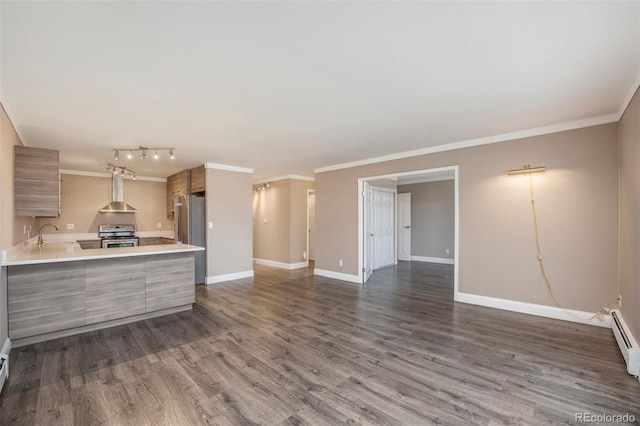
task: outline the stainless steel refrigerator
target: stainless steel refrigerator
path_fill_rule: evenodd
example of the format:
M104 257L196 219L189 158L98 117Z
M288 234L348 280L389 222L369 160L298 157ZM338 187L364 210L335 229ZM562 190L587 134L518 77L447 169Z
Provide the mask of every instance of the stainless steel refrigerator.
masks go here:
M185 196L174 196L174 227L175 243L178 244L182 243L197 246L206 247L206 229L205 198L193 195ZM195 256L195 283L200 284L205 283L206 263L206 258L205 251L194 252Z

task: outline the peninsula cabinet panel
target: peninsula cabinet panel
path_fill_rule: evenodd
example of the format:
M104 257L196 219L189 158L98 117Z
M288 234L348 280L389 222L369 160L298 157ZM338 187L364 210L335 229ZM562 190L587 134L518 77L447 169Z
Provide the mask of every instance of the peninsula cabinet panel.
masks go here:
M60 217L60 189L59 166L59 151L21 146L15 146L14 189L14 216Z
M164 255L153 256L147 257L146 266L146 308L147 312L175 307L195 303L195 277L194 270L195 266L194 255L190 254Z
M138 257L130 258L105 259L85 261L86 303L86 325L145 313L145 259Z
M85 325L85 266L83 261L52 264L45 264L12 266L8 267L8 301L9 335L12 339L16 339Z

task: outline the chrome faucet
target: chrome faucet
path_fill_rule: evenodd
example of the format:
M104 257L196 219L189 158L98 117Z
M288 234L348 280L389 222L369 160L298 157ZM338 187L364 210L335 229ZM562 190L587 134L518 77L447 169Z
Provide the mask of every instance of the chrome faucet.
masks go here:
M50 223L47 223L39 227L38 234L38 238L37 243L38 245L42 245L44 242L42 236L42 229L48 226L54 227L58 232L60 230L58 226L54 224Z

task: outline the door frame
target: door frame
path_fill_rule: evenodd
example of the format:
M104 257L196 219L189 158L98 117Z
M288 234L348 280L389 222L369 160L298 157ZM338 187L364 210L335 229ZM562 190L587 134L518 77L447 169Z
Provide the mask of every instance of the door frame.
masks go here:
M305 259L307 268L309 265L310 258L309 245L309 223L310 225L309 216L309 198L312 193L315 195L316 192L315 189L307 189L306 202L306 259ZM315 232L315 222L314 224L314 234ZM314 203L318 201L314 199ZM314 216L314 222L315 220L315 214ZM315 238L314 243L315 245ZM315 205L314 208L315 210ZM315 251L315 246L314 249Z
M409 202L409 217L411 223L411 193L402 193L396 194L396 264L399 259L399 246L400 248L399 239L401 230L399 225L400 217L399 213L400 211L400 204L399 199L401 195L408 196ZM412 227L411 229L412 223L409 229L409 260L410 262L412 249L411 244L411 237Z
M433 173L439 173L447 171L453 171L454 175L454 268L454 301L459 300L459 265L460 261L459 254L459 165L427 169L404 172L358 178L357 186L358 212L358 277L360 283L364 283L363 264L364 249L363 244L363 227L364 211L363 200L364 182L370 180L385 179Z

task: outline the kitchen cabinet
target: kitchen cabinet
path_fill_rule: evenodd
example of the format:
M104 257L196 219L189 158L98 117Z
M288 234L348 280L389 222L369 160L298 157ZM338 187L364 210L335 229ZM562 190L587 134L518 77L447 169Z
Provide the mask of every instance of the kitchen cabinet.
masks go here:
M14 157L14 216L60 217L60 186L59 163L59 152L55 150L19 146L15 146Z
M85 273L84 262L63 262L63 263L14 266L8 268L8 301L9 335L12 340L39 334L47 333L81 326L85 324Z
M163 256L154 256L147 259L146 286L146 303L147 311L166 309L171 307L195 303L195 261L193 256L187 257L183 255L165 255Z
M146 313L145 281L146 267L145 258L133 257L131 258L105 259L88 261L85 262L86 306L86 324L91 324Z
M139 246L159 245L168 244L174 244L174 240L169 238L163 237L145 237L143 238L139 238Z
M174 214L174 196L181 195L185 196L189 194L190 186L190 170L184 170L180 172L170 176L167 179L167 218L173 218Z
M97 239L99 240L81 240L77 241L82 249L97 249L101 248L101 240Z
M195 264L194 255L191 251L160 254L140 254L127 257L105 258L7 266L9 336L17 345L28 344L84 332L189 309L195 301Z
M196 194L205 192L206 187L205 180L206 172L204 166L198 167L190 170L190 194Z

